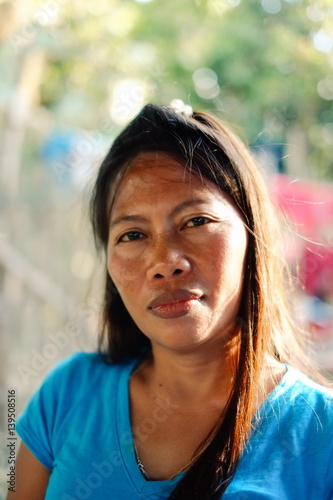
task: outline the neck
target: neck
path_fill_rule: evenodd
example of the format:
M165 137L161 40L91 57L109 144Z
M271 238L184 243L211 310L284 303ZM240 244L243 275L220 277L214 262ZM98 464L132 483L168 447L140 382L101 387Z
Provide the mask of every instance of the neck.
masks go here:
M179 401L184 405L193 405L211 402L215 406L224 405L230 393L233 382L238 351L237 340L234 339L230 344L205 350L201 348L196 352L175 353L154 345L152 351L152 356L143 364L139 368L137 374L145 385L155 394L164 394L170 396L175 402Z

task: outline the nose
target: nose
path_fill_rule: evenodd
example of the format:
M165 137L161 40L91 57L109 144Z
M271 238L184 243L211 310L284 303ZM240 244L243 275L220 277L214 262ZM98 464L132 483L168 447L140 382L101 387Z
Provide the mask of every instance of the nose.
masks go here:
M170 241L170 237L167 241L161 239L152 246L151 249L150 264L148 268L147 275L148 279L153 281L165 279L169 280L178 277L185 277L191 270L191 264L184 251L184 250L177 246L174 241Z

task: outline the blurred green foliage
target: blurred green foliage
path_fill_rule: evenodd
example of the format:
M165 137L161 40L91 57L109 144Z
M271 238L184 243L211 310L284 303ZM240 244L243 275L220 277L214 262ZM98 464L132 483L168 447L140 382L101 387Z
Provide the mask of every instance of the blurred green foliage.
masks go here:
M3 40L0 56L2 106L19 73L20 62L28 52L39 49L44 52L46 61L41 81L41 105L51 110L57 123L90 129L99 128L103 120L110 118L110 109L116 101L118 115L124 115L117 121L114 110L111 115L116 127L120 127L144 101L167 103L177 96L195 108L211 110L245 130L252 143L260 136L266 142L288 142L288 133L295 125L305 133L309 169L303 173L319 178L333 178L332 146L333 142L333 11L331 0L172 0L135 1L131 0L52 0L48 1L30 0L28 5L24 2L2 2L0 14L8 15L8 5L14 5L19 19Z

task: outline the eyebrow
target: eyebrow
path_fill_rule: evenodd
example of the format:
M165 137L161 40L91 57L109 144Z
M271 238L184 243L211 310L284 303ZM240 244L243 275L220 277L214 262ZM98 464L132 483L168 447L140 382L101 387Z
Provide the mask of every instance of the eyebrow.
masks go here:
M173 208L170 215L175 216L177 215L187 208L196 205L201 205L207 202L209 200L202 198L198 198L185 201ZM134 215L127 215L121 216L113 220L110 224L109 229L113 229L117 225L122 222L147 222L146 218L142 216L133 214Z

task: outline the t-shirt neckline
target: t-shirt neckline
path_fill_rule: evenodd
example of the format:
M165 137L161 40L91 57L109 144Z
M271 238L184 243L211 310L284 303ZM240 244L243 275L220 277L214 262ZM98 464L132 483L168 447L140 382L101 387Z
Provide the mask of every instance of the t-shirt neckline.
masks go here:
M125 365L121 373L118 388L116 407L116 416L117 434L119 442L119 447L128 477L133 486L138 493L145 491L146 494L153 493L161 490L162 485L168 489L173 488L184 474L180 474L171 480L147 480L143 475L138 466L134 448L134 439L131 425L130 410L130 399L129 390L130 376L138 364L138 360L136 359ZM294 370L290 365L285 364L286 370L278 384L274 388L260 406L256 412L255 417L265 415L266 418L274 409L276 402L292 385L292 371Z
M156 492L161 492L161 488L166 489L171 492L179 480L184 474L180 474L171 480L147 480L141 472L138 466L135 454L133 433L131 425L130 410L130 400L129 389L130 377L137 365L138 360L135 360L128 364L121 373L118 388L116 415L117 428L117 432L119 443L119 447L127 474L133 486L138 493L144 492L148 494Z

